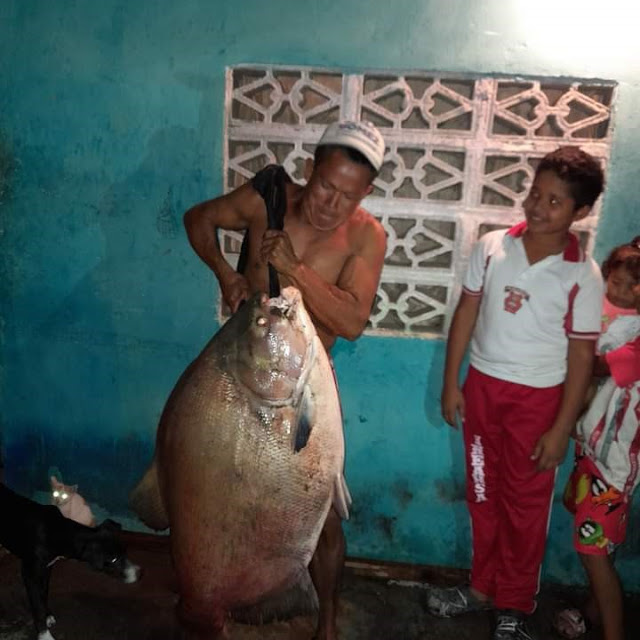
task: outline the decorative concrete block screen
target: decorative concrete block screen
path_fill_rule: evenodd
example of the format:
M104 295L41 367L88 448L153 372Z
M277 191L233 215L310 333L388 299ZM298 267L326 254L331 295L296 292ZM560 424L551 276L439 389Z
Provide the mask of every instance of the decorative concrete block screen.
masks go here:
M411 72L402 75L381 73L347 74L321 69L262 66L240 66L227 69L224 172L226 192L244 183L266 164L281 163L296 182L302 182L302 170L326 124L342 118L371 121L381 129L387 145L384 165L364 206L383 223L389 237L384 269L368 327L368 333L436 337L446 332L460 289L472 244L486 231L509 226L522 219L521 206L540 158L561 145L576 144L600 159L605 169L610 149L612 105L616 94L614 82L543 78L481 77ZM600 205L576 227L586 248L592 248ZM237 258L240 236L225 232L220 239L226 255L233 262Z

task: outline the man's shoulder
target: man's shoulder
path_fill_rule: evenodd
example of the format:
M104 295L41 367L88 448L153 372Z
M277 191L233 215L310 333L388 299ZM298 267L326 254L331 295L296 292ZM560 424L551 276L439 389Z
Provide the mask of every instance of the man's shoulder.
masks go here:
M349 221L349 231L351 236L359 238L363 242L368 243L382 241L386 244L386 232L380 220L363 207L359 207Z
M304 188L303 186L293 181L286 182L286 187L287 197L290 199L295 198L303 192Z
M264 201L261 195L254 185L251 179L234 188L230 191L219 197L222 199L231 199L243 205L247 212L255 212L255 210L260 208L260 204L264 205Z
M354 228L363 229L380 230L384 231L384 228L380 220L366 209L360 205L352 217L351 215L350 221Z

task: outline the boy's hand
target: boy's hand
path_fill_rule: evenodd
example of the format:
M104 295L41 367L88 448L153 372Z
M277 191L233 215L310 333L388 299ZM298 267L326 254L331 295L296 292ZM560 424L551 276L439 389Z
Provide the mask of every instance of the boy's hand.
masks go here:
M458 419L463 422L464 418L464 398L461 389L456 386L449 388L445 385L442 392L441 399L441 406L442 414L446 422L455 428L458 428Z
M554 469L562 463L566 455L569 442L569 434L563 432L557 429L552 428L541 436L534 449L531 459L538 461L537 467L538 471L544 471Z

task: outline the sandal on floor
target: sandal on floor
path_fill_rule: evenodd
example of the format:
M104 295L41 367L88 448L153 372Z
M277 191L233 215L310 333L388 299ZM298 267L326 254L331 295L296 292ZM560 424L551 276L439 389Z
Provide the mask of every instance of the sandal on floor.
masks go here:
M586 634L591 626L589 622L577 608L566 608L559 611L554 618L553 623L553 627L556 633L561 637L569 640L573 640Z
M471 612L484 611L493 608L493 603L488 600L481 600L475 596L468 585L461 585L463 586L444 588L433 587L428 591L427 600L427 609L429 613L437 617L446 618L455 616Z

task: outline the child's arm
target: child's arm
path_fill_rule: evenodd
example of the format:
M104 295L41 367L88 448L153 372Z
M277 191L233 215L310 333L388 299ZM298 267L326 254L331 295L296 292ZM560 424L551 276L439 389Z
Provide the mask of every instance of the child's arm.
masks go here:
M552 469L561 464L566 454L571 433L583 404L583 399L589 385L593 368L595 342L591 340L570 338L568 342L567 374L565 379L563 396L559 410L551 429L542 435L533 452L532 459L538 461L538 470L542 471Z
M602 354L595 357L594 359L593 376L599 378L606 377L610 375L610 368L606 358L606 354Z
M473 246L463 284L463 291L455 311L449 331L446 352L446 357L441 404L442 414L447 423L456 427L459 419L464 421L464 399L459 384L459 377L461 366L475 326L481 303L489 257L487 240L492 234L486 234Z
M633 340L614 350L610 351L603 356L610 373L618 387L624 387L636 383L640 378L640 335Z
M459 384L460 369L476 322L481 301L481 295L472 295L463 292L453 317L447 341L446 357L441 405L443 417L449 425L456 426L456 412L464 420L464 400Z

